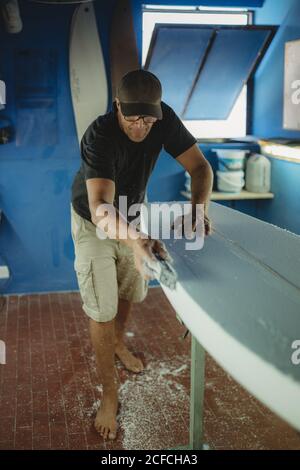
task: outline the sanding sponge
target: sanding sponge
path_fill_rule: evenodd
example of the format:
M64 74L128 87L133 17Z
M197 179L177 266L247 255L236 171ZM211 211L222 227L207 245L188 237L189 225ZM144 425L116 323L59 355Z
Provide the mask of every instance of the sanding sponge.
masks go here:
M148 258L145 262L146 271L154 278L155 278L162 284L173 290L176 288L177 278L177 274L173 267L171 266L171 262L167 260L162 258L157 252L152 252L157 260L149 261Z

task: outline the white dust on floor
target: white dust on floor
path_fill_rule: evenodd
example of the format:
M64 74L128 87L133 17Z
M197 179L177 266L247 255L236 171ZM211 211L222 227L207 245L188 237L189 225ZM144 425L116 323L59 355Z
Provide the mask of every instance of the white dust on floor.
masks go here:
M120 385L119 392L120 411L117 417L122 436L122 448L129 450L154 450L171 448L177 445L186 445L187 433L189 410L189 390L180 383L183 377L189 377L190 357L183 355L167 361L155 360L150 360L142 374L130 374L126 380ZM96 400L93 404L92 409L88 411L89 416L94 415L100 404L101 400ZM102 387L97 387L98 392L102 391ZM174 436L174 428L178 434Z
M132 332L127 332L124 334L128 337L133 337L136 335Z

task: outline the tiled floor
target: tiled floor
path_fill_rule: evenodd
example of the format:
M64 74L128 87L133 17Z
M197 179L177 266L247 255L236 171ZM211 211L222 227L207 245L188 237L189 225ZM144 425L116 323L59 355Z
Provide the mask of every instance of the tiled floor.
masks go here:
M121 384L120 390L119 431L117 440L104 443L93 427L93 418L102 395L87 330L88 324L87 319L81 309L81 301L78 293L51 294L23 296L10 296L0 314L0 339L5 340L7 351L7 365L0 365L0 449L166 449L188 444L189 406L190 335L183 341L179 339L186 329L177 321L174 311L159 288L152 288L144 304L135 306L128 328L127 344L144 362L146 369L142 374L136 375L123 370L121 363L117 363ZM300 435L262 406L231 379L211 358L207 356L204 429L206 442L212 449L300 449Z

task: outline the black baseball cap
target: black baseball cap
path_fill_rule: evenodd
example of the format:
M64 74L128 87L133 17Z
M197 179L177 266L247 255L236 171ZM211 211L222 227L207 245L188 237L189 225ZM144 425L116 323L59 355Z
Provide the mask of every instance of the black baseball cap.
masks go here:
M162 89L160 81L155 75L148 71L140 69L138 70L132 71L123 76L117 88L117 97L119 98L121 110L124 116L138 116L142 115L155 117L158 119L162 119L161 99L162 93Z

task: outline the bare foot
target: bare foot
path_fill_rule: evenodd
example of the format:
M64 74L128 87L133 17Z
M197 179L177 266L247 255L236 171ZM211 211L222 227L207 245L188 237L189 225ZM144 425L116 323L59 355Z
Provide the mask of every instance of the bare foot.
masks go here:
M101 404L97 413L94 424L96 429L101 435L105 440L107 437L112 440L116 438L117 424L116 417L118 406L118 393L117 389L113 389L109 391L103 391L103 397L101 401Z
M128 349L125 345L124 343L118 343L115 347L115 353L120 360L123 364L128 370L133 372L138 373L144 370L144 366L141 360L134 356Z

